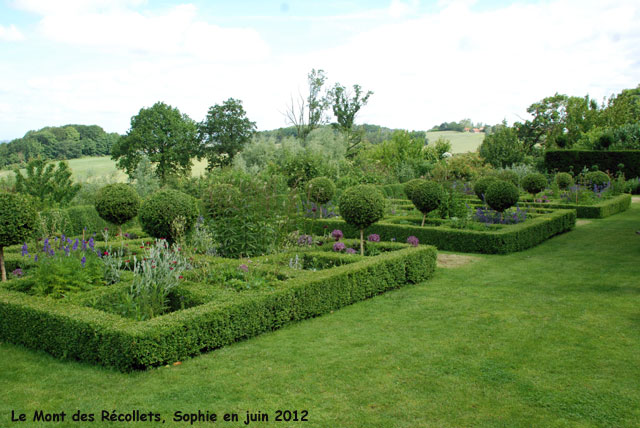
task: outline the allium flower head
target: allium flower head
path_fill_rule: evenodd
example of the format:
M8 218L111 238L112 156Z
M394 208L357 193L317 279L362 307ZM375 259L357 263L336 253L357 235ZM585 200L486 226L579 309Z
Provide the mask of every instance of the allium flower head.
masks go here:
M369 242L380 242L380 236L377 234L370 234L367 239L368 239Z
M13 277L14 276L17 277L21 277L23 276L23 272L22 269L18 268L12 272Z
M245 264L240 264L242 265L238 266L238 269L245 272L248 272L249 269L247 265Z
M417 237L413 236L409 236L407 239L407 243L415 247L416 246L419 244L419 240Z
M344 236L342 231L337 229L336 229L331 232L331 235L336 241L340 240Z
M347 248L346 251L346 253L351 254L356 254L356 250L352 248Z
M333 251L338 252L344 251L346 247L344 243L340 242L336 242L333 246Z

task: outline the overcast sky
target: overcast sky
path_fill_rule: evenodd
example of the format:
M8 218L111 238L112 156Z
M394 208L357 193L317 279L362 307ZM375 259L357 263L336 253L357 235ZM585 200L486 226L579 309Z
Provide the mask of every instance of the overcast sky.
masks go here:
M492 124L506 119L510 122L526 116L527 105L557 92L579 96L590 95L598 100L640 83L640 2L636 0L461 1L375 0L360 1L244 0L229 1L117 0L0 0L0 140L18 138L31 129L71 123L98 124L110 132L126 133L132 115L158 101L165 101L200 122L210 107L232 97L243 101L248 116L262 130L286 126L283 113L292 95L305 90L307 73L313 68L325 69L331 85L336 82L349 86L357 83L374 93L357 121L407 129L427 129L438 123L466 118Z

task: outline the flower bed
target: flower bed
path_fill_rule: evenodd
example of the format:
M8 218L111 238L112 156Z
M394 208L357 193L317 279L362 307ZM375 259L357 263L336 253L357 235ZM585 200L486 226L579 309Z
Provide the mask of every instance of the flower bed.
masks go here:
M159 365L183 359L267 331L276 329L287 323L316 316L403 285L420 282L429 278L435 269L436 251L434 247L368 242L367 246L380 252L375 256L363 256L332 251L334 241L328 240L321 245L315 245L292 252L258 258L248 262L198 255L193 262L195 267L184 274L184 280L170 292L168 313L143 321L138 321L99 309L103 303L108 307L113 297L129 285L125 282L78 291L66 298L41 297L10 289L18 278L0 286L0 340L48 352L52 355L115 367L124 371ZM251 286L246 289L242 274L254 271L261 272L251 277ZM299 267L295 265L295 257L304 259ZM25 266L35 263L30 259L23 259ZM220 274L226 270L235 273Z
M627 194L621 194L598 202L591 205L577 204L551 199L547 202L535 202L528 200L521 201L528 206L541 207L555 209L575 209L578 218L604 218L625 211L630 208L631 199L631 195Z

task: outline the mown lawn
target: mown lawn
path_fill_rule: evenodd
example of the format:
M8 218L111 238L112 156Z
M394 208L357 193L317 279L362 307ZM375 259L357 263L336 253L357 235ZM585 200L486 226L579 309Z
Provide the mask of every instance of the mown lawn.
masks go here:
M478 256L476 261L460 268L438 269L434 280L397 290L318 318L299 323L183 362L179 365L127 374L79 363L57 360L47 355L8 344L0 344L0 427L22 425L10 423L11 409L32 417L34 410L95 412L100 420L100 410L126 412L137 409L162 413L168 427L191 426L171 421L175 411L238 412L240 423L218 422L212 426L242 426L247 411L268 413L273 420L247 426L357 427L640 427L640 234L640 204L634 203L629 211L601 220L594 220L530 250L507 256ZM273 422L276 409L309 410L308 422ZM148 423L97 423L89 424L27 424L23 426L153 426Z

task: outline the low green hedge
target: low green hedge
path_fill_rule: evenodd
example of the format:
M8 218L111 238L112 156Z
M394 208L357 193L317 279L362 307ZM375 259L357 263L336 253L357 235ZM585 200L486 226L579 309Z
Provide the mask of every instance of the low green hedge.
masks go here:
M393 240L404 243L410 235L418 238L421 244L435 245L439 250L494 254L503 254L520 251L537 245L553 236L572 229L575 225L576 215L575 210L545 210L545 212L528 219L522 223L506 226L500 230L490 231L480 231L449 228L445 226L426 226L422 227L415 225L393 224L394 219L385 219L371 226L365 230L365 235L373 233L380 235L381 239L386 241ZM323 230L341 229L346 238L355 238L359 236L359 230L350 226L340 219L321 219L312 221L313 233L321 234Z
M585 167L590 169L596 164L600 171L609 171L613 173L617 172L619 163L624 165L623 172L627 178L640 177L640 150L614 151L565 150L546 150L544 157L545 167L551 171L556 170L566 172L573 170L574 174L581 172Z
M407 197L404 191L404 184L391 184L379 186L380 189L386 197L403 199Z
M52 233L61 233L70 236L82 235L84 227L89 235L95 232L99 233L105 228L114 228L115 226L102 219L98 214L94 206L88 205L86 206L76 206L64 209L52 209L39 212L38 225L36 232L36 236L46 236ZM123 230L125 231L130 228L137 226L137 218L123 224Z
M233 301L224 302L212 301L142 322L127 319L101 311L47 298L31 296L0 287L0 340L46 351L55 356L110 366L126 371L164 364L178 360L280 327L290 322L317 316L408 283L417 283L432 277L436 261L436 249L430 246L418 246L385 253L340 266L315 272L303 272L298 276L281 282L275 290L255 294L239 292Z
M535 203L527 201L523 201L526 205L531 206L554 209L572 209L576 210L577 218L593 218L600 219L625 211L630 208L631 200L631 195L627 194L622 194L593 205L582 205L566 203Z

